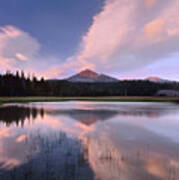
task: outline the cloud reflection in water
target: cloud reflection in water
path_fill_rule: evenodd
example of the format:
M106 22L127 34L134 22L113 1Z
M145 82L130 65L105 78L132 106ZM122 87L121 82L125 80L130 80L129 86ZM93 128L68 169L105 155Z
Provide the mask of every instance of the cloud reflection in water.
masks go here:
M63 131L69 139L76 139L82 141L84 148L84 154L85 158L89 163L89 167L85 166L88 170L91 168L95 176L89 176L93 179L132 179L136 180L143 179L166 179L179 178L179 143L175 140L179 138L179 123L177 120L179 116L177 105L157 103L107 103L67 102L65 103L36 103L12 106L14 105L5 106L0 108L0 119L1 123L0 130L0 165L1 169L10 169L21 166L25 163L27 152L31 152L31 157L41 158L42 151L38 141L36 151L30 151L30 145L26 147L27 141L33 143L29 139L35 140L38 135L53 142L55 135ZM168 128L160 128L165 126L166 123ZM55 156L60 156L60 154L55 153Z

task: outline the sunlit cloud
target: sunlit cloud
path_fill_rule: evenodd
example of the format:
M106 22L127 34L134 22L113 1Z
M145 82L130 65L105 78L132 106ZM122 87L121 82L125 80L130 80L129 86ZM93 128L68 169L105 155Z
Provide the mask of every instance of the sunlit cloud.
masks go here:
M162 19L158 19L156 20L155 20L145 25L144 29L144 33L147 39L148 38L156 38L160 40L160 38L163 33L164 21Z
M23 69L26 73L26 74L29 73L34 74L39 77L44 76L48 78L59 76L60 73L58 65L50 65L50 63L56 59L58 58L56 57L51 57L50 55L47 57L42 56L40 52L41 48L42 45L39 43L37 39L33 37L28 33L14 26L8 25L0 27L0 71L4 71L11 70L13 73L14 71Z
M48 56L43 57L40 51L42 46L37 39L33 37L28 33L13 26L6 26L0 27L0 61L1 71L9 69L15 70L18 69L23 69L27 72L31 72L37 74L37 76L44 76L47 78L52 78L63 77L69 73L71 73L82 70L86 68L99 71L112 73L117 72L130 72L133 70L141 69L157 61L162 63L163 59L170 58L175 53L179 52L179 17L178 15L179 1L175 0L110 0L105 0L102 10L92 18L92 22L87 31L81 38L76 53L69 57L60 60L55 53L54 57ZM51 63L53 60L55 63Z
M20 60L25 61L29 60L27 59L29 58L20 53L16 53L16 57Z
M153 4L154 6L157 1L158 0L146 0L145 4L146 2L146 7L150 8L151 6L152 8Z
M109 1L107 0L102 11L93 18L93 23L86 34L83 38L81 51L77 59L85 65L85 62L94 64L97 69L107 70L111 71L115 69L122 70L126 70L135 69L157 60L161 60L162 57L167 56L179 50L178 46L179 38L178 30L179 26L179 16L177 16L177 8L179 8L179 3L176 1L165 0L165 2L159 0L157 4L155 1L147 1L147 5L151 7L150 11L145 10L146 6L145 1L136 0L132 1L128 0L123 1L119 0L115 0ZM166 3L166 6L163 4Z
M35 56L36 56L39 50L40 46L40 45L36 39L32 37L27 33L13 26L2 26L4 27L0 27L0 60L1 70L7 70L7 68L12 70L17 68L21 66L18 61L27 61L29 57L30 60L31 59Z
M177 16L179 5L179 1L161 0L145 0L147 1L136 0L132 1L128 0L123 1L121 0L106 0L102 11L93 17L93 22L88 31L82 38L79 53L70 58L74 65L70 65L70 63L68 68L72 68L78 71L86 68L90 68L94 70L113 72L118 71L125 71L134 70L143 67L156 61L162 61L162 58L165 58L179 51L179 16Z

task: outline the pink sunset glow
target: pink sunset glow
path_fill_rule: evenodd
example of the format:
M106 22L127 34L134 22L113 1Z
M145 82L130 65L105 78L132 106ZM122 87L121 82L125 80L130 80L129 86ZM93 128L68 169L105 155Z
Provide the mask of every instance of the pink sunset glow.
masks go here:
M179 41L179 18L178 14L179 2L176 0L132 0L106 0L101 11L92 17L92 22L87 31L81 38L81 42L77 46L75 53L71 56L62 59L54 55L56 54L43 57L40 51L43 45L34 37L30 34L12 25L2 26L0 28L0 59L1 71L23 69L27 72L34 73L38 76L44 76L47 78L54 78L63 77L75 72L78 72L86 68L102 72L117 74L118 79L127 73L130 77L130 73L137 70L140 74L147 66L157 62L163 63L166 58L178 66L178 61L172 59L173 54L177 54L177 58L179 57L178 53ZM165 69L162 76L166 76L166 71L172 71ZM160 72L160 68L154 73ZM51 62L57 62L52 64ZM178 77L172 77L175 79Z

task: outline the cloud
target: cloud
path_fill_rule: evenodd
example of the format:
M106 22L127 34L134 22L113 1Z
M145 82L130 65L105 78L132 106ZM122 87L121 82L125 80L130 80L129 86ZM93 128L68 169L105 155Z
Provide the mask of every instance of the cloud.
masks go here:
M179 18L178 14L179 4L179 0L110 0L106 0L101 11L93 17L92 23L85 35L82 36L78 51L74 55L63 60L63 64L56 55L51 57L50 55L45 57L40 54L41 44L33 37L28 33L21 30L13 26L8 26L0 27L0 66L1 70L11 69L14 70L18 68L24 69L29 72L33 72L39 76L43 75L48 78L61 77L75 71L79 71L83 69L88 68L98 71L111 73L128 72L135 70L141 69L147 65L157 62L162 62L164 59L169 58L175 53L179 52Z
M40 45L37 40L32 37L27 33L13 26L7 25L9 26L6 26L0 27L0 66L1 70L5 70L9 69L12 70L20 68L22 62L18 62L21 61L28 61L26 60L31 59L36 55L40 48Z
M51 78L60 75L60 69L59 65L49 65L53 62L56 61L57 57L51 57L50 55L45 57L42 55L40 51L42 46L38 41L38 40L33 37L28 33L14 26L8 25L6 26L1 26L0 29L0 72L10 70L13 72L23 69L26 73L26 74L29 73L34 74L39 77L44 76L47 78Z
M66 61L62 64L49 68L49 73L52 76L62 76L70 71L80 71L86 68L103 72L128 72L132 70L136 70L144 67L157 61L162 61L179 51L179 17L178 15L179 1L175 0L122 0L106 0L102 9L103 10L93 17L93 21L86 34L82 38L78 52L72 56L66 59Z
M158 1L156 0L147 0L145 1L146 7L150 8L154 5L156 5L154 4Z
M76 59L76 66L72 66L79 70L90 67L93 69L110 72L117 71L127 71L134 70L157 61L162 61L162 58L165 58L179 51L179 17L178 15L179 1L175 0L124 0L106 0L102 11L93 18L93 23L89 28L87 33L83 36L79 52L72 59Z
M159 19L155 20L145 25L144 29L144 33L146 37L151 38L155 38L160 37L163 32L164 22L162 19Z
M16 57L20 60L25 61L29 60L27 59L29 58L20 53L16 53Z

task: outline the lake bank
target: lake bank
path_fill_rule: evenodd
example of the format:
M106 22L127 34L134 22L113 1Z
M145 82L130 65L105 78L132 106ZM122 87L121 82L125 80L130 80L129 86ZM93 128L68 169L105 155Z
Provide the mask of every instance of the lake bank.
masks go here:
M114 97L0 97L0 104L11 103L21 103L40 102L54 102L71 101L88 101L111 102L179 102L179 97L151 97L127 96L118 96Z

